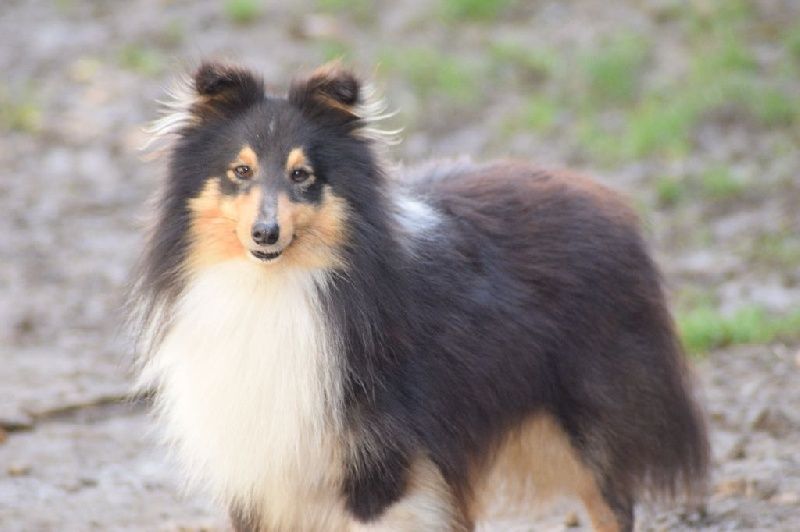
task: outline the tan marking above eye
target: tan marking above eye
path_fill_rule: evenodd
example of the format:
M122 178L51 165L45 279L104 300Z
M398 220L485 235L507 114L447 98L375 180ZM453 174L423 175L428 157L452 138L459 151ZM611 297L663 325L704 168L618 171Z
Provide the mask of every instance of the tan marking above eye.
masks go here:
M304 168L309 167L303 148L299 147L294 147L290 152L287 157L286 164L286 170L289 171L299 167L303 167Z
M250 166L254 168L258 166L258 158L255 152L249 145L245 145L240 151L238 155L238 159L244 164Z
M286 171L288 176L291 181L297 184L303 184L307 185L313 182L314 178L314 172L308 161L302 148L296 147L290 151L286 161Z
M245 145L239 152L236 159L230 163L229 167L226 174L229 179L238 181L251 178L256 172L258 168L258 158L255 152L249 145Z

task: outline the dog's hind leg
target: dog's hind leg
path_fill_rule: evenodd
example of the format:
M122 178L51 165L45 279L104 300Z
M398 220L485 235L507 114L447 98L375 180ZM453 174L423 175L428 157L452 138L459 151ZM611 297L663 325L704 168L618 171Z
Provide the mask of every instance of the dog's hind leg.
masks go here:
M450 486L446 483L437 467L429 459L421 458L413 462L409 475L408 487L402 497L386 509L380 517L373 521L366 523L355 522L349 532L415 532L420 531L443 532L468 532L474 530L474 525L466 514Z
M634 524L634 505L631 497L612 494L607 490L601 490L597 482L585 482L578 494L588 514L595 532L632 532Z

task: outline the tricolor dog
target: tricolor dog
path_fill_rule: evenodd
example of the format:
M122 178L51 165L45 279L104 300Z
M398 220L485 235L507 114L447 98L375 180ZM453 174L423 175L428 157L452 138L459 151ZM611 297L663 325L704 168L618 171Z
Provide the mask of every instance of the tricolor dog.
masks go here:
M204 62L153 129L170 138L167 177L157 197L155 219L132 292L141 353L138 389L153 391L156 417L190 484L207 491L229 509L236 531L373 530L472 530L500 508L521 508L552 495L571 494L581 499L597 531L627 531L633 528L635 503L645 497L701 492L709 461L706 431L656 269L640 234L636 215L616 193L580 175L547 171L526 162L438 162L404 170L384 165L377 126L380 112L364 83L339 65L328 65L291 84L286 95L267 93L258 75L237 66Z

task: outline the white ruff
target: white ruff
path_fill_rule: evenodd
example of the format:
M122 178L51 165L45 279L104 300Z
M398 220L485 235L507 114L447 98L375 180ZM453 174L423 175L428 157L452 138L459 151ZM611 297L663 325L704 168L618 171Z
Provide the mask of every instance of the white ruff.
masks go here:
M339 425L339 373L334 340L326 328L316 290L324 288L324 275L267 267L244 260L234 260L208 268L195 276L175 308L174 321L160 346L142 370L139 387L155 387L158 391L157 409L168 440L173 446L191 484L208 489L222 504L261 502L267 522L277 527L329 518L337 511L336 488L340 458L335 443Z

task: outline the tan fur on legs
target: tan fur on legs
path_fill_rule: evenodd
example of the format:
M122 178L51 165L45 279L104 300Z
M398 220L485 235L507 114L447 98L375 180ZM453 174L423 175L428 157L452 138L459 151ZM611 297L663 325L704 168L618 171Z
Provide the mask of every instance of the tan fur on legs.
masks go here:
M598 532L619 532L621 528L612 510L603 498L597 486L597 482L591 482L586 485L579 495L589 515L594 530Z
M388 508L376 522L365 524L356 522L351 529L354 532L414 532L419 531L442 532L464 532L472 530L472 526L463 514L454 494L443 478L436 466L426 459L420 458L413 465L409 478L409 485L403 497Z
M470 508L470 517L476 521L484 521L501 514L528 515L531 506L560 495L574 495L581 498L596 530L603 532L618 531L619 527L612 511L604 500L592 473L579 457L558 422L549 414L540 414L530 418L517 429L511 432L497 450L493 459L480 470L480 477L475 484L475 495Z

